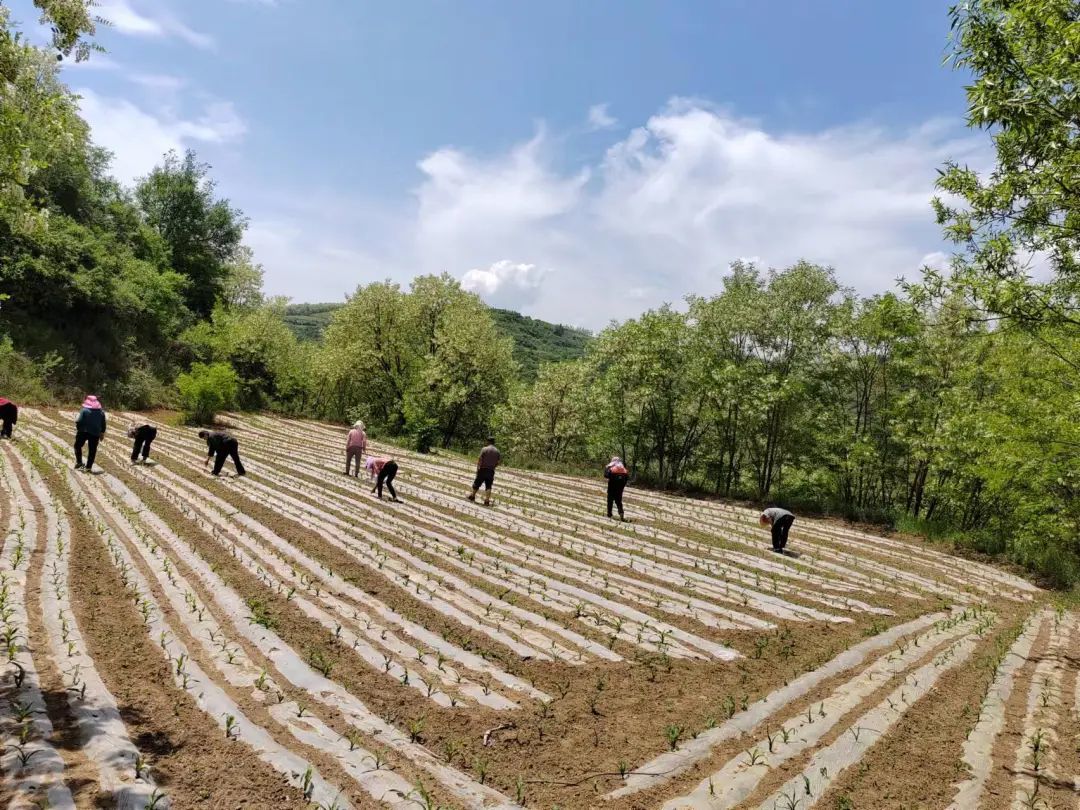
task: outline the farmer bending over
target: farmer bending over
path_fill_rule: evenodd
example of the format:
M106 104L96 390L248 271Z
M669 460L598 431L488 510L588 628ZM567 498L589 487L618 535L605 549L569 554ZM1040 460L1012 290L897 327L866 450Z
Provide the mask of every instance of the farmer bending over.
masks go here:
M231 457L235 467L237 476L244 476L246 472L239 456L237 439L223 432L213 432L205 430L200 430L198 436L206 441L208 449L208 454L204 464L204 468L208 465L211 457L216 458L212 474L218 477L227 457Z
M132 463L138 463L140 455L144 464L148 461L152 443L157 435L157 430L154 426L147 424L143 424L138 426L131 426L127 431L127 437L134 440L131 456Z
M484 506L490 505L490 495L493 484L495 471L501 461L501 454L495 446L495 437L489 437L487 446L482 449L477 464L477 471L473 486L472 492L467 499L475 502L476 496L481 486L485 488Z
M778 507L772 507L764 510L761 514L759 520L761 526L771 526L773 552L783 553L787 543L789 530L794 521L795 517L793 513Z
M399 502L393 485L393 481L398 471L398 466L395 460L369 456L365 466L370 478L376 478L376 483L371 491L378 494L378 499L382 500L382 490L385 483L393 502Z

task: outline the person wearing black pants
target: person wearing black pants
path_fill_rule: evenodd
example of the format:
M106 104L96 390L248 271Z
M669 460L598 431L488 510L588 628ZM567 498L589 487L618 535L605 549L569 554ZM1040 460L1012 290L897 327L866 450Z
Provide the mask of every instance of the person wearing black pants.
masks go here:
M772 542L773 552L783 553L787 543L789 531L795 519L794 514L781 508L774 507L763 510L759 520L761 525L771 527Z
M384 484L388 490L392 500L397 503L398 499L392 482L395 478L399 468L395 460L391 459L384 462L378 472L377 481L375 487L373 487L372 492L377 492L378 499L382 499L382 492Z
M476 476L474 480L471 494L466 498L474 503L481 486L485 488L484 506L489 506L491 502L491 490L493 486L495 471L501 462L501 454L495 446L495 437L489 437L487 445L481 450L477 465Z
M15 403L4 398L0 397L0 438L4 438L11 439L13 426L17 423L18 412L18 408Z
M607 480L607 516L611 519L613 506L617 507L620 520L625 520L622 496L628 481L629 473L618 456L612 458L604 471L604 476Z
M239 457L237 439L223 432L213 432L202 430L197 434L207 442L208 452L204 467L209 463L211 457L215 458L212 475L219 476L222 468L227 458L231 458L235 467L237 476L243 476L247 473Z
M128 437L134 440L131 456L132 463L137 463L140 457L144 465L148 460L151 449L151 445L157 435L157 429L151 425L146 424L136 427L130 427L127 432Z
M74 447L76 462L75 468L91 472L96 458L96 452L99 441L104 438L107 427L107 421L105 413L97 397L89 394L85 399L81 410L76 420L76 436ZM88 446L88 453L84 466L82 451L84 446Z

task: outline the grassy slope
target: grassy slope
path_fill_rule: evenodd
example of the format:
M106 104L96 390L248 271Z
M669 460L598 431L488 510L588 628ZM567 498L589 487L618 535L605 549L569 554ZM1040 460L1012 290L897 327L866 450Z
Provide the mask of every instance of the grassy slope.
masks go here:
M492 314L500 331L514 340L514 355L522 370L522 377L529 380L534 378L541 363L580 358L592 336L588 331L531 318L509 310L492 309ZM300 339L307 340L318 340L334 313L343 304L325 303L321 304L291 304L286 311L285 321Z

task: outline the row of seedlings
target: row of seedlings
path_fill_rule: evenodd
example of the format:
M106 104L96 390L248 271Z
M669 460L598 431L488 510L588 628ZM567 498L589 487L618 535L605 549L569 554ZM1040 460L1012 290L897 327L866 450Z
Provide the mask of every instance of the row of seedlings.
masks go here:
M20 807L43 801L54 808L74 808L74 800L64 780L65 761L51 742L54 730L48 714L35 661L30 640L30 627L26 601L31 556L35 554L39 532L35 512L29 508L7 454L0 453L0 490L7 519L0 557L0 623L5 662L0 681L0 762L11 806ZM54 587L62 587L57 571L54 575Z
M731 808L749 799L766 779L791 760L813 750L813 758L828 759L830 774L819 773L801 786L793 806L804 806L823 794L828 781L872 740L885 733L887 723L872 724L869 719L881 717L890 723L918 699L941 674L967 658L974 649L977 640L993 622L993 617L975 610L936 622L927 632L898 639L893 649L882 655L803 712L780 719L775 726L768 725L745 746L745 750L703 780L691 793L668 802L665 808ZM861 717L832 743L838 747L836 755L815 750L882 688L899 679L903 682L883 702ZM788 806L790 793L785 787L762 806Z
M256 701L268 693L276 695L278 702L268 707L267 712L299 739L328 754L370 795L386 802L391 795L405 805L424 800L427 794L421 781L413 788L386 768L386 755L359 747L362 740L376 741L403 761L433 778L450 795L472 807L513 807L512 803L496 791L478 783L439 760L405 734L369 710L358 698L309 664L270 628L252 621L243 599L221 579L214 569L148 510L140 510L137 516L148 531L146 537L136 533L126 547L118 543L119 553L137 552L148 567L157 562L154 574L163 590L173 586L168 598L186 626L208 621L212 626L190 636L203 642L204 652L217 668L239 667L241 672L231 671ZM99 501L97 506L109 512L114 528L122 527L123 507L133 516L142 503L118 478L102 475L101 488L111 491L115 502ZM306 792L325 795L322 804L342 806L336 791L308 766L299 774ZM308 703L320 704L347 726L346 734L335 733ZM179 573L182 566L193 573L212 604L200 603L195 594L197 587ZM213 614L216 610L228 620L241 642L229 639ZM260 670L242 649L245 643L267 664ZM250 720L243 724L237 709L222 716L233 715L236 729L253 725ZM305 696L299 700L285 701L286 690ZM275 671L284 686L277 686L267 672ZM189 657L183 659L185 670L197 664ZM192 675L190 685L202 679Z
M144 757L131 740L115 699L99 674L82 633L74 618L68 586L72 535L71 522L63 505L52 496L37 470L25 455L8 450L9 458L25 483L20 497L44 517L45 553L43 559L43 569L50 579L39 591L46 644L53 660L64 681L67 704L81 743L81 752L96 770L99 790L111 795L118 807L127 810L168 807L168 801L145 766ZM34 459L42 460L39 446L30 449Z
M215 721L228 737L247 744L267 763L299 787L306 798L324 807L344 808L352 806L340 796L340 789L326 781L309 762L281 743L269 731L244 712L229 690L212 677L205 665L215 668L234 690L250 690L250 698L261 703L267 694L284 695L270 676L254 665L241 646L227 636L206 605L197 601L191 584L183 577L175 560L158 541L135 525L138 515L123 512L104 492L104 486L116 480L102 475L100 480L64 471L69 489L81 513L105 543L110 558L141 615L146 632L167 659L175 685L192 696L199 708ZM60 470L64 460L55 446L45 445L46 460ZM164 610L157 594L166 600L170 610ZM37 434L45 443L51 440L43 434ZM177 618L172 622L168 617L170 612ZM326 738L337 741L338 734Z
M994 662L994 677L983 699L978 719L963 745L962 760L969 773L968 778L959 783L949 810L962 810L980 805L994 766L993 748L1006 726L1006 708L1012 696L1017 676L1028 663L1036 638L1048 631L1052 612L1044 610L1029 617L1023 624L1013 643L1003 651Z
M736 713L736 706L731 707L732 716L725 722L700 734L677 748L662 753L628 773L624 778L624 785L605 795L605 799L618 799L665 784L695 765L709 758L714 750L724 743L750 733L769 722L774 722L775 715L786 707L805 698L827 680L857 670L851 680L859 681L862 665L874 655L881 654L879 660L885 660L892 656L894 647L938 624L943 627L960 620L970 619L968 612L957 609L953 612L941 612L922 616L874 635L846 649L821 666L799 676Z

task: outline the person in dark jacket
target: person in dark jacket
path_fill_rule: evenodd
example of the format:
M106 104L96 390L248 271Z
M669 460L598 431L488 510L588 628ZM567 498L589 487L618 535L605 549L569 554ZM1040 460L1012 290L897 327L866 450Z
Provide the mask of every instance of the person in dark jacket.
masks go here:
M231 458L234 464L237 476L244 476L246 472L239 456L237 439L223 432L200 430L198 436L206 441L208 449L208 454L204 464L204 469L212 457L216 458L212 474L218 477L227 457Z
M151 445L157 435L157 430L154 426L147 424L129 427L127 434L128 437L134 440L131 456L132 463L138 463L140 455L143 463L147 463L151 449Z
M477 471L472 490L467 499L471 501L475 500L481 486L485 488L484 506L490 505L491 490L493 486L495 471L501 462L501 454L495 446L495 441L494 437L489 437L487 446L482 449L477 462Z
M614 456L604 470L604 476L607 480L607 514L609 518L613 517L612 511L613 505L617 507L620 520L625 520L622 496L628 480L629 474L620 457Z
M18 408L15 403L0 396L0 438L12 439L12 428L17 423L18 413Z
M773 552L783 553L788 540L788 534L795 517L793 513L778 507L772 507L764 510L761 514L759 520L761 527L771 527Z
M84 469L82 451L84 446L89 447L85 465L85 471L92 472L98 444L105 436L107 425L106 415L97 397L93 395L88 395L83 402L81 410L76 420L76 436L74 448L76 461L75 469Z

